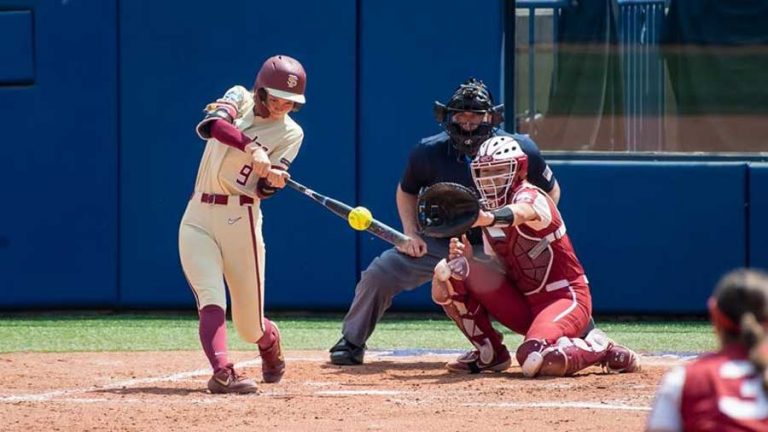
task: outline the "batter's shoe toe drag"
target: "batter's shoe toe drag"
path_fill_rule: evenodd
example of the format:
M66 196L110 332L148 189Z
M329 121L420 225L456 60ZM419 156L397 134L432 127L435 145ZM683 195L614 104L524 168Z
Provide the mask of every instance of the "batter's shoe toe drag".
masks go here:
M511 365L511 358L508 351L505 347L503 351L495 353L493 358L490 362L486 363L481 360L479 351L470 351L462 355L452 362L447 363L446 367L450 372L475 374L486 371L493 372L501 372L507 370Z
M243 375L237 373L231 365L215 373L208 382L207 386L210 392L214 394L241 394L256 393L258 390L256 384L253 380L248 378Z
M263 350L259 348L262 361L262 375L265 383L278 383L282 378L285 372L285 362L281 342L280 332L275 324L275 330L277 334L277 337L271 347Z
M364 362L365 346L358 346L351 343L342 337L330 350L330 362L335 365L360 365Z
M615 345L609 349L607 354L602 363L603 368L610 373L626 373L637 372L641 370L639 358L640 356L630 349L620 345Z

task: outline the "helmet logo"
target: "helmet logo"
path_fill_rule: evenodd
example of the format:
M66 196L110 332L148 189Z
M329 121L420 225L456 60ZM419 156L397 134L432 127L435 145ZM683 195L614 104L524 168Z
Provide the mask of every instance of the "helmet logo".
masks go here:
M293 88L297 86L298 84L298 78L296 75L290 74L288 76L287 82L286 82L288 87L291 88Z

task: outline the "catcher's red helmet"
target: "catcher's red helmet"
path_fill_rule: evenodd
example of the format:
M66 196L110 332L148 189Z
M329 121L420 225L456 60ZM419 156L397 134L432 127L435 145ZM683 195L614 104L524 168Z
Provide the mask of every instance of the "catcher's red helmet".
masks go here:
M488 210L494 210L507 205L511 194L520 182L527 178L528 160L520 145L514 138L507 136L495 136L481 144L475 157L471 163L472 177L482 197L483 202Z
M306 74L304 69L300 62L293 58L285 55L276 55L266 60L257 75L254 87L255 92L261 97L264 96L259 94L262 89L272 96L292 101L297 104L304 104L306 100L304 95L306 86Z

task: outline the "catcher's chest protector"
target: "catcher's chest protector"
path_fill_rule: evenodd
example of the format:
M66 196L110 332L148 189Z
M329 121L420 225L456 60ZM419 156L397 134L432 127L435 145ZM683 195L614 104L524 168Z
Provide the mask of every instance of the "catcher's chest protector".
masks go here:
M496 233L487 235L490 244L494 251L505 263L508 275L512 279L519 290L525 293L537 292L543 288L553 265L554 255L550 240L553 238L539 237L522 232L519 227L510 227L503 230L505 236L501 237Z
M551 222L543 229L537 231L525 224L514 227L484 229L485 237L494 252L504 261L508 276L519 290L527 295L546 290L549 283L552 289L565 287L562 282L572 281L585 273L566 234L566 227L555 206L551 205Z

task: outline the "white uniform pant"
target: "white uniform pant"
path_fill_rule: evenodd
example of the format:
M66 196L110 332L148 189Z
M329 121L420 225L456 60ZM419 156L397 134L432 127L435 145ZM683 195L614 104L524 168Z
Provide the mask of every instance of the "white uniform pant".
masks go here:
M233 321L240 338L247 342L256 343L264 333L263 312L265 257L265 248L261 231L262 219L258 200L236 195L205 195L196 192L189 202L181 223L179 233L179 246L182 268L195 296L198 310L208 305L216 305L227 311L226 289L229 289Z

